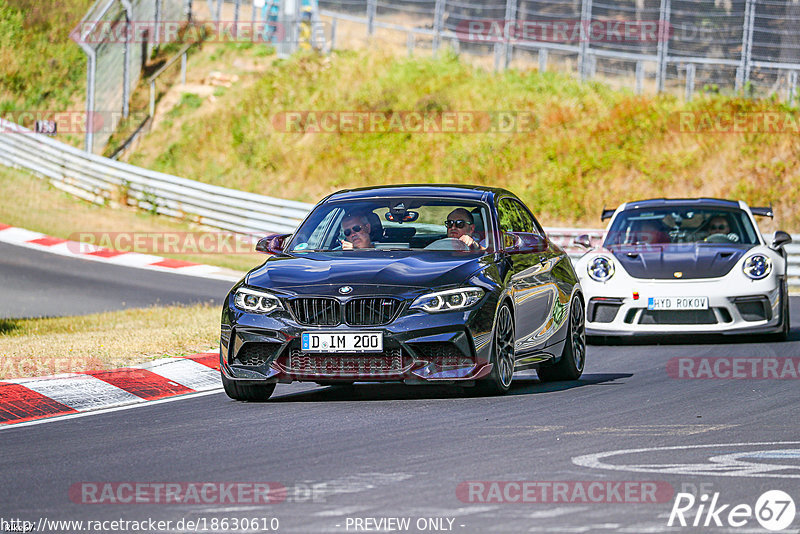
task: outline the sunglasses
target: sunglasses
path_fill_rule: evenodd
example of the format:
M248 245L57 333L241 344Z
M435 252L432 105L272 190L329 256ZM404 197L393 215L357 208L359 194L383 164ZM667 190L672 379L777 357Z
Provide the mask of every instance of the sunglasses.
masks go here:
M728 225L726 224L719 224L715 225L711 225L710 228L712 230L724 230L728 228Z
M453 227L454 226L459 229L463 228L467 225L472 224L471 222L464 220L449 220L449 219L445 221L445 225L448 229Z
M354 225L353 227L345 229L343 231L345 237L349 237L352 233L359 233L362 231L363 227L360 225Z

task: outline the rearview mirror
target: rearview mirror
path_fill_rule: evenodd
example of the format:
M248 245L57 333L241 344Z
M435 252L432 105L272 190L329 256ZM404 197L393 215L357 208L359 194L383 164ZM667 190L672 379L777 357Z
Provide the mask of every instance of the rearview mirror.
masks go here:
M548 246L546 237L537 234L522 232L505 232L503 235L505 252L509 254L525 254L541 252L545 251Z
M777 250L787 244L791 243L792 239L791 235L783 231L776 231L774 235L773 240L771 246L772 249Z
M592 248L590 235L586 234L583 234L576 237L572 242L576 245L581 246L587 249L591 249Z
M260 239L257 243L255 249L258 252L269 254L274 254L278 255L283 254L284 243L292 234L273 234Z

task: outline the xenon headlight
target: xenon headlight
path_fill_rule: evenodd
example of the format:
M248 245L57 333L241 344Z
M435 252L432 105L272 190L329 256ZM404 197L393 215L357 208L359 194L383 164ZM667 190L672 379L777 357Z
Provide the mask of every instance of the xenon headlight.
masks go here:
M610 279L614 274L614 263L604 256L597 256L588 263L587 268L588 275L594 280L600 282L604 282Z
M484 290L478 287L467 287L455 289L428 293L416 298L409 308L414 309L419 309L431 313L456 310L468 308L478 302L484 294Z
M242 310L253 313L268 313L276 309L282 308L280 301L276 296L267 292L241 287L236 291L234 299L235 306Z
M746 259L743 264L743 271L748 277L754 280L759 280L764 278L769 275L772 269L772 262L768 256L761 254L754 254Z

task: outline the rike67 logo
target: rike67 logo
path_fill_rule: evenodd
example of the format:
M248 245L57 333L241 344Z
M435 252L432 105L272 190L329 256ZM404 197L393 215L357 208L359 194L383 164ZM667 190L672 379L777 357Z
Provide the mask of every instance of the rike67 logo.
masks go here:
M719 492L714 493L710 499L708 494L703 494L697 499L692 493L677 493L667 525L699 527L724 526L738 528L747 525L754 517L762 527L771 531L781 531L791 525L795 518L796 509L795 504L791 496L781 490L771 490L762 494L756 501L754 507L744 503L735 505L719 503Z

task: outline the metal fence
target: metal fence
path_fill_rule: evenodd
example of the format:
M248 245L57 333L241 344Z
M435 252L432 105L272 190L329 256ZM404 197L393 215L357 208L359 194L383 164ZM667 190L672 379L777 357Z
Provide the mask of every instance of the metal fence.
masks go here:
M540 70L556 67L575 71L583 80L598 76L618 80L638 92L671 90L685 93L689 100L695 92L742 91L749 95L778 95L795 104L798 100L798 73L800 69L800 0L489 0L478 2L474 0L320 0L321 15L336 20L346 20L363 24L365 35L373 36L378 28L406 32L409 45L422 36L435 53L444 44L455 43L459 52L492 57L495 68L501 69L517 63L537 64Z
M163 29L163 21L181 22L190 20L191 0L97 0L73 32L72 37L85 52L88 60L87 79L86 112L89 119L116 122L129 116L130 95L139 81L146 63L155 46L168 42L170 37ZM90 128L86 129L85 145L88 152L97 152L102 150L113 132L111 128Z
M48 180L55 186L69 193L93 202L102 204L117 200L154 212L237 233L259 236L273 232L292 233L313 206L309 204L259 195L202 183L138 167L82 151L43 135L35 134L24 128L0 118L0 131L15 132L0 135L0 164L29 171ZM596 229L546 228L549 237L568 251L572 257L577 257L585 251L571 242L580 234L589 234L594 244L599 244L605 230ZM790 286L800 287L800 235L794 235L795 244L788 245Z

